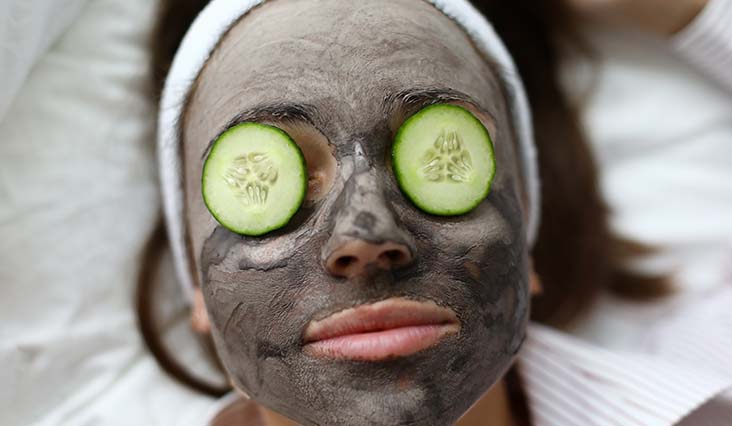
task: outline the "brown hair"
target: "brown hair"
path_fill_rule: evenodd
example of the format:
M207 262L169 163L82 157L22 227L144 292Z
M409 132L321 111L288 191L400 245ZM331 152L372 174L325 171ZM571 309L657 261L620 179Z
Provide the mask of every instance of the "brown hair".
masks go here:
M542 185L541 226L538 241L532 252L535 268L543 283L543 294L534 298L531 315L533 320L561 327L579 319L592 305L598 295L606 291L630 300L645 301L669 293L670 289L664 278L639 275L623 268L628 259L649 252L647 248L613 234L608 225L608 209L599 191L597 169L589 146L579 124L576 113L561 90L558 77L560 56L565 46L581 47L581 40L562 0L516 0L512 2L497 0L473 0L474 5L492 22L513 56L525 85L532 108ZM152 266L159 259L165 236L160 230L155 233L144 257L138 288L138 316L143 336L164 370L185 384L208 394L217 395L226 391L206 384L192 377L165 351L155 330L150 326ZM152 42L155 94L159 93L173 57L185 31L208 0L166 0L162 3Z

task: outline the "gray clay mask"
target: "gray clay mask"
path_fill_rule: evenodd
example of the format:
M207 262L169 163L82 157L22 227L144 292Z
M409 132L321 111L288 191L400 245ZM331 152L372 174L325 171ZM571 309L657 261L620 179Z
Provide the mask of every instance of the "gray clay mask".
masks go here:
M444 425L453 423L507 372L523 340L528 314L527 258L518 167L503 94L491 67L454 22L422 0L377 0L363 3L338 0L275 0L254 9L225 36L199 78L183 122L188 231L218 354L236 386L260 403L304 425ZM200 179L207 146L226 126L239 121L267 123L286 131L303 150L313 179L305 201L286 226L258 237L238 235L215 222L202 200ZM489 194L475 209L458 216L443 217L426 214L406 197L394 176L390 155L395 134L405 120L431 103L463 105L490 131L495 149L496 174ZM422 303L450 313L456 327L431 346L408 355L371 360L319 356L306 349L303 338L310 323L351 308L388 300ZM353 245L374 258L360 265L346 259Z

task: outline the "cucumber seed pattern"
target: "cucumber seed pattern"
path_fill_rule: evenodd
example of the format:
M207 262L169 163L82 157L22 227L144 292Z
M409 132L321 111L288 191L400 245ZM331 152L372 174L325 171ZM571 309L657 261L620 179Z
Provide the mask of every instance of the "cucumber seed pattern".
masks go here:
M466 182L471 179L473 170L471 157L469 151L464 148L463 142L461 136L455 131L451 131L447 132L443 129L431 148L424 153L421 159L422 166L420 169L426 179L432 182L443 182L446 178L449 182L458 183Z
M267 201L270 187L276 183L278 176L278 171L273 162L269 159L265 153L256 152L252 152L236 157L232 162L226 172L224 179L227 184L234 192L243 205L249 207L255 207L263 206Z

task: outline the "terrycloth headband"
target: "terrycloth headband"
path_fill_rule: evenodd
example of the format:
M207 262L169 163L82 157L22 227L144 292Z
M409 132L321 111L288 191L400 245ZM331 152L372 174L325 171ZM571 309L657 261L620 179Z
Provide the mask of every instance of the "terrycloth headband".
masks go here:
M158 157L166 222L174 260L179 280L190 300L194 285L185 248L185 226L183 214L184 201L181 162L181 145L177 128L187 93L215 46L226 30L251 9L266 0L212 0L198 16L183 39L174 59L165 84L160 107L158 137ZM538 229L540 204L540 193L538 171L530 112L524 89L511 56L491 25L486 20L467 0L426 0L460 25L469 35L481 51L498 64L499 78L507 91L508 103L518 139L523 172L528 194L528 212L527 239L530 245L534 243Z

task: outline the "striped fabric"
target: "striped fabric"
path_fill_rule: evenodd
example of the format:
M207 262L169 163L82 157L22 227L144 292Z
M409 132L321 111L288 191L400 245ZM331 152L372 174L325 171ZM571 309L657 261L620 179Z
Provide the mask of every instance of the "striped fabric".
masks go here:
M624 353L606 350L547 327L533 324L530 328L528 337L519 359L519 370L525 386L535 426L673 426L702 405L732 388L732 374L724 374L701 363L691 363L672 360L664 357L638 353ZM732 426L732 419L707 417L713 426Z
M674 318L651 330L650 337L646 343L645 351L662 356L666 359L693 365L701 366L722 376L732 377L732 293L732 277L720 287L696 296L696 300L691 300ZM683 421L677 426L732 426L732 390L728 390L725 394L709 402Z
M678 424L678 426L727 426L732 425L732 392L729 392L724 395L709 402Z
M710 2L692 24L675 37L673 41L677 51L732 92L732 0L710 0Z
M684 307L662 324L651 329L644 345L643 352L661 355L666 359L692 364L704 365L706 369L715 370L718 374L732 376L732 279L718 287L686 299Z

